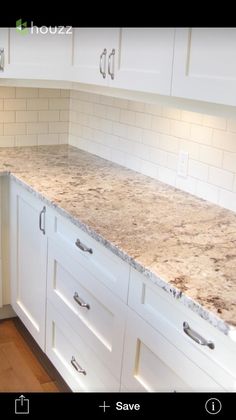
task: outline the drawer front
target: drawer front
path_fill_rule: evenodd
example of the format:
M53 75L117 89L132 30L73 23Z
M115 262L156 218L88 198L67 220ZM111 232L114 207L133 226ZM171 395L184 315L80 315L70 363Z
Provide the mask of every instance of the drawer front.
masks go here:
M164 337L150 326L131 310L129 310L124 351L124 359L122 371L122 383L121 388L123 391L136 392L146 391L153 392L189 392L194 391L198 392L203 391L223 391L223 389L209 376L196 365Z
M55 239L57 243L62 245L66 249L89 271L102 283L126 303L128 298L128 288L130 268L128 264L123 261L112 252L108 250L102 245L76 226L64 218L59 215L53 210L49 209L49 219L47 227L48 235ZM89 252L90 249L93 253Z
M232 391L236 391L236 359L235 357L236 347L232 341L226 336L183 305L158 287L135 270L131 269L131 274L130 285L129 306L133 308L138 314L160 332L168 339L175 343L178 348L215 379L219 383L228 390ZM207 340L213 342L215 346L214 349L198 344L183 331L183 322L187 322L191 328Z
M127 305L124 304L102 284L76 260L50 238L48 244L48 298L58 309L76 332L78 331L81 336L94 350L103 362L119 380L120 378L125 324Z
M77 334L57 311L50 302L48 302L47 321L46 350L46 354L73 391L98 392L115 392L119 391L119 383L97 357L88 345L84 343L81 337Z

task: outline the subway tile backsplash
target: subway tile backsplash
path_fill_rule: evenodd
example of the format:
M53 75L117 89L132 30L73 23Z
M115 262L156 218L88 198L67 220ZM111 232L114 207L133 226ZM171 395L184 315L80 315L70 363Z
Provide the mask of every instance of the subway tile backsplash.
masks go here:
M8 87L0 87L0 147L25 146L34 146L44 144L59 144L68 142L69 114L69 101L70 91L57 89L32 88Z
M184 110L108 97L100 95L76 91L71 91L70 110L69 143L77 147L137 171L229 209L236 211L236 120L223 118ZM182 177L177 174L178 158L179 151L185 151L189 153L189 160L187 177Z
M159 105L133 101L73 90L38 88L0 87L0 147L25 146L31 146L69 143L79 148L107 159L154 178L229 209L236 211L236 117L227 119L201 113ZM177 174L178 162L178 155L181 150L189 153L187 177L182 177Z

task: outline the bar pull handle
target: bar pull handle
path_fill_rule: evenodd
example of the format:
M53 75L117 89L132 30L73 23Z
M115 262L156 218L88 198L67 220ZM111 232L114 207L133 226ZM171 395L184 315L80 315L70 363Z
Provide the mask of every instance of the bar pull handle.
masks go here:
M212 341L208 341L195 331L191 329L188 323L186 322L184 322L183 325L183 329L185 333L186 334L193 340L197 343L204 346L208 346L209 348L213 350L215 347L214 343Z
M46 231L45 233L45 218L46 208L45 205L41 211L40 210L39 217L39 228L41 232L42 230L42 232L45 236ZM42 224L42 221L44 215L44 224Z
M80 298L77 292L75 292L73 297L74 299L78 304L80 306L84 308L87 308L88 310L90 309L90 305L87 303L83 301L84 300Z
M72 356L71 361L72 366L76 369L74 370L77 370L77 372L82 374L85 375L87 374L85 370L79 365L74 356Z
M83 251L92 254L93 252L92 248L87 247L86 245L82 243L78 238L75 243L76 246Z

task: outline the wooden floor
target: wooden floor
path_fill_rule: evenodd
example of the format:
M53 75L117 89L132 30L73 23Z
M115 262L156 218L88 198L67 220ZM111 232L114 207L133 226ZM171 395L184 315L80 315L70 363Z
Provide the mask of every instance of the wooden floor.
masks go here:
M71 392L49 360L36 343L18 318L14 318L0 321L0 392Z

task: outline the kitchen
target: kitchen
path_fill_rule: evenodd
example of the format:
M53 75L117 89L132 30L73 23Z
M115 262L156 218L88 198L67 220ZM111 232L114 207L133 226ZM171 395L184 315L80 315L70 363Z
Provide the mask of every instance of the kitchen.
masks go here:
M37 31L21 20L15 28L0 28L0 161L1 213L0 338L11 324L15 329L13 335L25 328L28 340L57 378L59 391L112 392L236 392L236 280L235 276L236 206L236 82L236 28L73 28L60 33ZM24 389L7 380L7 372L13 370L8 341L0 340L2 365L0 372L0 391L56 391L55 384L43 386L33 378L32 390L27 382ZM24 350L18 357L28 363ZM31 376L32 365L26 366ZM45 385L54 380L46 378Z

